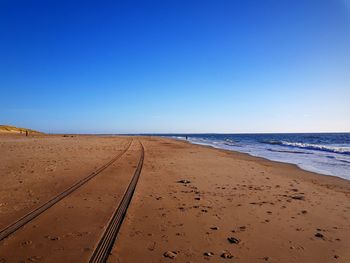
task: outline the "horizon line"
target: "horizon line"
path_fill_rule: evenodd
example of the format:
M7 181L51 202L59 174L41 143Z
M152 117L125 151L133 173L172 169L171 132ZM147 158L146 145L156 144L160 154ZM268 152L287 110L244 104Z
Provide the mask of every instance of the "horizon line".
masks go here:
M350 133L350 131L342 132L344 131L336 131L334 132L231 132L233 133L227 132L219 133L213 132L208 132L190 133L186 132L182 133L181 132L171 133L160 133L158 132L152 133L102 133L60 133L62 132L56 133L47 133L45 134L56 135L62 135L66 134L73 135L203 135L207 134L212 135L230 135L234 134L238 135L257 134L333 134Z

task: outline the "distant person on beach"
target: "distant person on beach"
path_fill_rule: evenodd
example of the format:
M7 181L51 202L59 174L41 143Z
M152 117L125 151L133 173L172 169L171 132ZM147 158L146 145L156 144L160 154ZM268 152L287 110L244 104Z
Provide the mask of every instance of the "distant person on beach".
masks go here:
M186 140L188 140L188 136L186 136Z
M28 130L26 130L26 136L28 136Z

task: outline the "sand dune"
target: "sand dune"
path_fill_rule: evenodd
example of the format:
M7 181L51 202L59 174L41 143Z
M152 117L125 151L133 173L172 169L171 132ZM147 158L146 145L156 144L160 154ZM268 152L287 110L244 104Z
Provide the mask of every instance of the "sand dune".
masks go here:
M9 134L25 134L26 132L26 131L31 134L41 134L41 132L30 129L25 128L21 128L13 126L5 125L0 125L0 133Z

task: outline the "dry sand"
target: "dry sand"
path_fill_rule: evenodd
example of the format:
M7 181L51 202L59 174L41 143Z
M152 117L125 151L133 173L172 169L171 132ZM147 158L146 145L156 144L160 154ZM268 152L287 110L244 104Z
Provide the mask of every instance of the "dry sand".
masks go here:
M136 137L125 155L75 192L55 205L12 235L0 242L0 262L86 262L99 239L109 218L115 209L132 176L139 157L140 147L136 142L139 138L145 147L145 158L140 180L108 262L350 262L350 182L338 178L306 172L292 165L273 162L239 153L224 151L168 139L152 137ZM2 135L0 139L0 229L4 227L104 164L126 148L132 138L128 137L60 136L42 136L30 137Z

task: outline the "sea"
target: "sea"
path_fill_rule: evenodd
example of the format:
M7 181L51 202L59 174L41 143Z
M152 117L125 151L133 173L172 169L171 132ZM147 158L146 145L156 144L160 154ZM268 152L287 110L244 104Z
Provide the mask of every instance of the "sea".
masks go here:
M188 141L194 144L206 145L221 149L236 151L249 154L253 156L262 157L270 160L294 164L305 170L327 175L335 176L350 180L350 133L294 133L292 134L163 134L163 136L182 140L186 140L186 135Z

